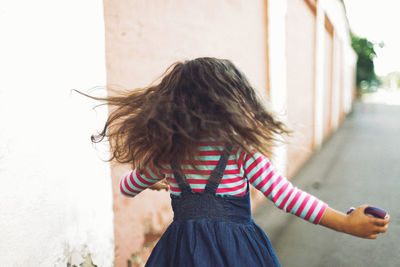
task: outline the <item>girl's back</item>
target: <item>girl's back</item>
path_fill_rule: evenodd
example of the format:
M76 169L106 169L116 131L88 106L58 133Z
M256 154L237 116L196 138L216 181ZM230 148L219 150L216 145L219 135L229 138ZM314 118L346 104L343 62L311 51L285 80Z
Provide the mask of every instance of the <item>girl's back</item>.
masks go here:
M226 169L231 153L232 146L227 144L218 159L213 170L197 170L203 175L210 172L208 179L201 181L206 181L205 188L200 192L194 192L191 188L194 183L189 184L186 175L175 168L171 170L180 193L178 196L171 193L171 201L174 214L173 222L169 226L153 250L145 266L249 266L280 266L266 235L254 222L251 217L249 186L247 181L245 194L240 195L216 194L225 172L232 172Z
M252 185L259 190L279 208L285 211L296 215L315 224L317 224L328 205L323 202L295 187L283 176L275 169L267 157L256 151L249 153L240 147L235 146L231 151L223 175L216 192L216 195L224 196L228 195L233 196L240 196L245 194L247 190L247 180ZM196 150L195 168L188 160L182 162L181 168L192 191L200 193L204 191L210 175L216 167L224 148L220 142L212 141L201 141ZM170 193L175 196L181 196L181 191L170 164L168 165L162 174L156 176L156 172L151 166L146 168L141 174L136 170L131 171L123 176L120 182L120 192L126 196L132 197L138 194L142 191L163 179L168 181Z

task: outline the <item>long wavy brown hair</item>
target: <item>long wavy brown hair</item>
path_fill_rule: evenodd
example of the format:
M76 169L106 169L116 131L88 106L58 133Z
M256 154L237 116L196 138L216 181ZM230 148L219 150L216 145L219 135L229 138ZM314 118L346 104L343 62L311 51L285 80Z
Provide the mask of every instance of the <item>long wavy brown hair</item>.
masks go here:
M200 141L209 138L218 140L222 143L229 143L243 148L248 151L254 148L268 157L272 157L272 149L275 143L277 135L286 134L290 132L282 122L278 120L261 102L245 76L230 60L207 57L203 57L172 64L161 77L161 81L157 84L129 91L120 92L117 96L96 97L74 90L96 100L104 101L109 105L115 107L110 113L103 129L98 135L91 135L92 142L97 143L107 138L109 142L111 151L111 157L108 161L115 160L120 163L128 163L140 170L149 163L158 171L162 171L167 163L173 160L177 163L188 160L194 165L196 149Z

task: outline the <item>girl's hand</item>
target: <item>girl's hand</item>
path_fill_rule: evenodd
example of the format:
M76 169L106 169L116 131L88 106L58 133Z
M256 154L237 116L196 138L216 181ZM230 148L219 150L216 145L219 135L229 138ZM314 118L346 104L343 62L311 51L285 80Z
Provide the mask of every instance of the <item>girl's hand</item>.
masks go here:
M167 179L164 179L156 183L149 187L149 189L154 190L161 191L159 190L164 190L168 191L169 189L169 185L167 181L165 180Z
M383 233L387 231L390 220L389 214L385 219L376 218L371 215L367 215L363 212L369 205L362 205L357 208L352 212L348 215L346 217L344 228L344 232L353 235L364 238L372 239L376 239L379 233Z
M390 220L389 214L385 219L376 218L369 215L364 214L364 210L369 206L367 205L362 205L356 209L348 215L328 207L321 219L319 224L337 231L346 233L363 238L376 239L379 233L383 233L387 231Z

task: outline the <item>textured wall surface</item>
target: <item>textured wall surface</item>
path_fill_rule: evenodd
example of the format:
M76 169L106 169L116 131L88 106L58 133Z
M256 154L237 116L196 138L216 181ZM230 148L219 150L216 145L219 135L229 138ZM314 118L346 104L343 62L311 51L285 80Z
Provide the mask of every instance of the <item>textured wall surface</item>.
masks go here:
M288 175L292 176L312 153L313 149L314 120L315 62L315 39L316 19L315 14L310 7L306 4L304 0L293 0L287 2L288 6L287 11L286 39L287 49L287 87L288 92L287 103L287 109L289 126L295 131L288 147Z
M339 124L339 120L343 115L351 110L355 88L354 82L356 57L355 53L351 47L349 33L349 28L343 4L337 0L318 0L316 6L317 6L316 45L315 80L314 145L317 149L331 132L334 131ZM333 29L332 33L327 32L327 27ZM328 21L333 25L328 25Z
M324 75L323 79L324 83L323 90L323 138L326 139L332 131L332 106L339 103L333 103L332 95L333 96L332 88L333 68L334 68L333 61L333 35L325 28L324 38L325 38L324 42L325 46L324 53Z
M354 53L350 47L349 31L343 5L338 0L320 0L314 6L313 1L299 0L286 1L287 5L286 15L287 87L287 119L290 125L295 132L288 148L288 176L292 176L302 165L314 149L318 148L325 139L336 129L344 115L350 110L352 101L352 92L354 88Z
M260 94L265 96L266 80L266 38L264 1L253 1L250 6L246 0L186 1L140 1L130 0L116 1L104 0L105 11L107 64L107 84L111 87L135 89L147 85L154 80L174 61L188 59L203 56L213 56L231 59L236 65L246 73L253 85L259 89ZM121 175L128 171L128 166L116 166L112 170L114 193L116 266L126 266L129 258L133 264L143 262L148 255L140 256L142 247L152 239L150 232L160 232L171 219L170 200L167 192L154 192L147 190L134 199L128 199L121 196L118 191L117 185Z
M69 1L65 2L41 1L11 1L2 3L0 21L1 42L0 47L0 71L1 75L0 96L0 237L0 266L67 266L68 262L77 266L90 254L93 263L99 266L113 266L113 232L112 195L110 179L110 165L101 161L106 157L100 145L97 150L91 145L90 135L100 128L107 114L107 110L99 108L95 113L91 108L96 104L79 94L70 92L71 87L83 91L93 86L105 85L104 29L102 4L98 2Z

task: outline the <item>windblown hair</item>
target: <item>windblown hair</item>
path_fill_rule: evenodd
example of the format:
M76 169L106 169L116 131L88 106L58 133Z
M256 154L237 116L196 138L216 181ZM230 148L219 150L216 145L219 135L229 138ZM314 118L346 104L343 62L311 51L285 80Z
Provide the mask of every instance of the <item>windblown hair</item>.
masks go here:
M194 165L196 148L201 140L208 139L216 139L223 143L228 142L243 148L249 152L253 147L268 157L272 157L272 149L275 143L277 135L290 133L286 126L261 104L254 90L243 73L238 70L230 60L207 57L173 63L167 70L158 84L112 96L101 98L92 96L79 92L93 99L105 101L115 108L110 114L102 131L97 136L91 135L92 142L97 143L107 137L110 143L111 157L108 161L116 160L120 163L131 163L132 167L140 170L149 163L158 171L162 171L167 163L173 160L178 163L184 160Z

